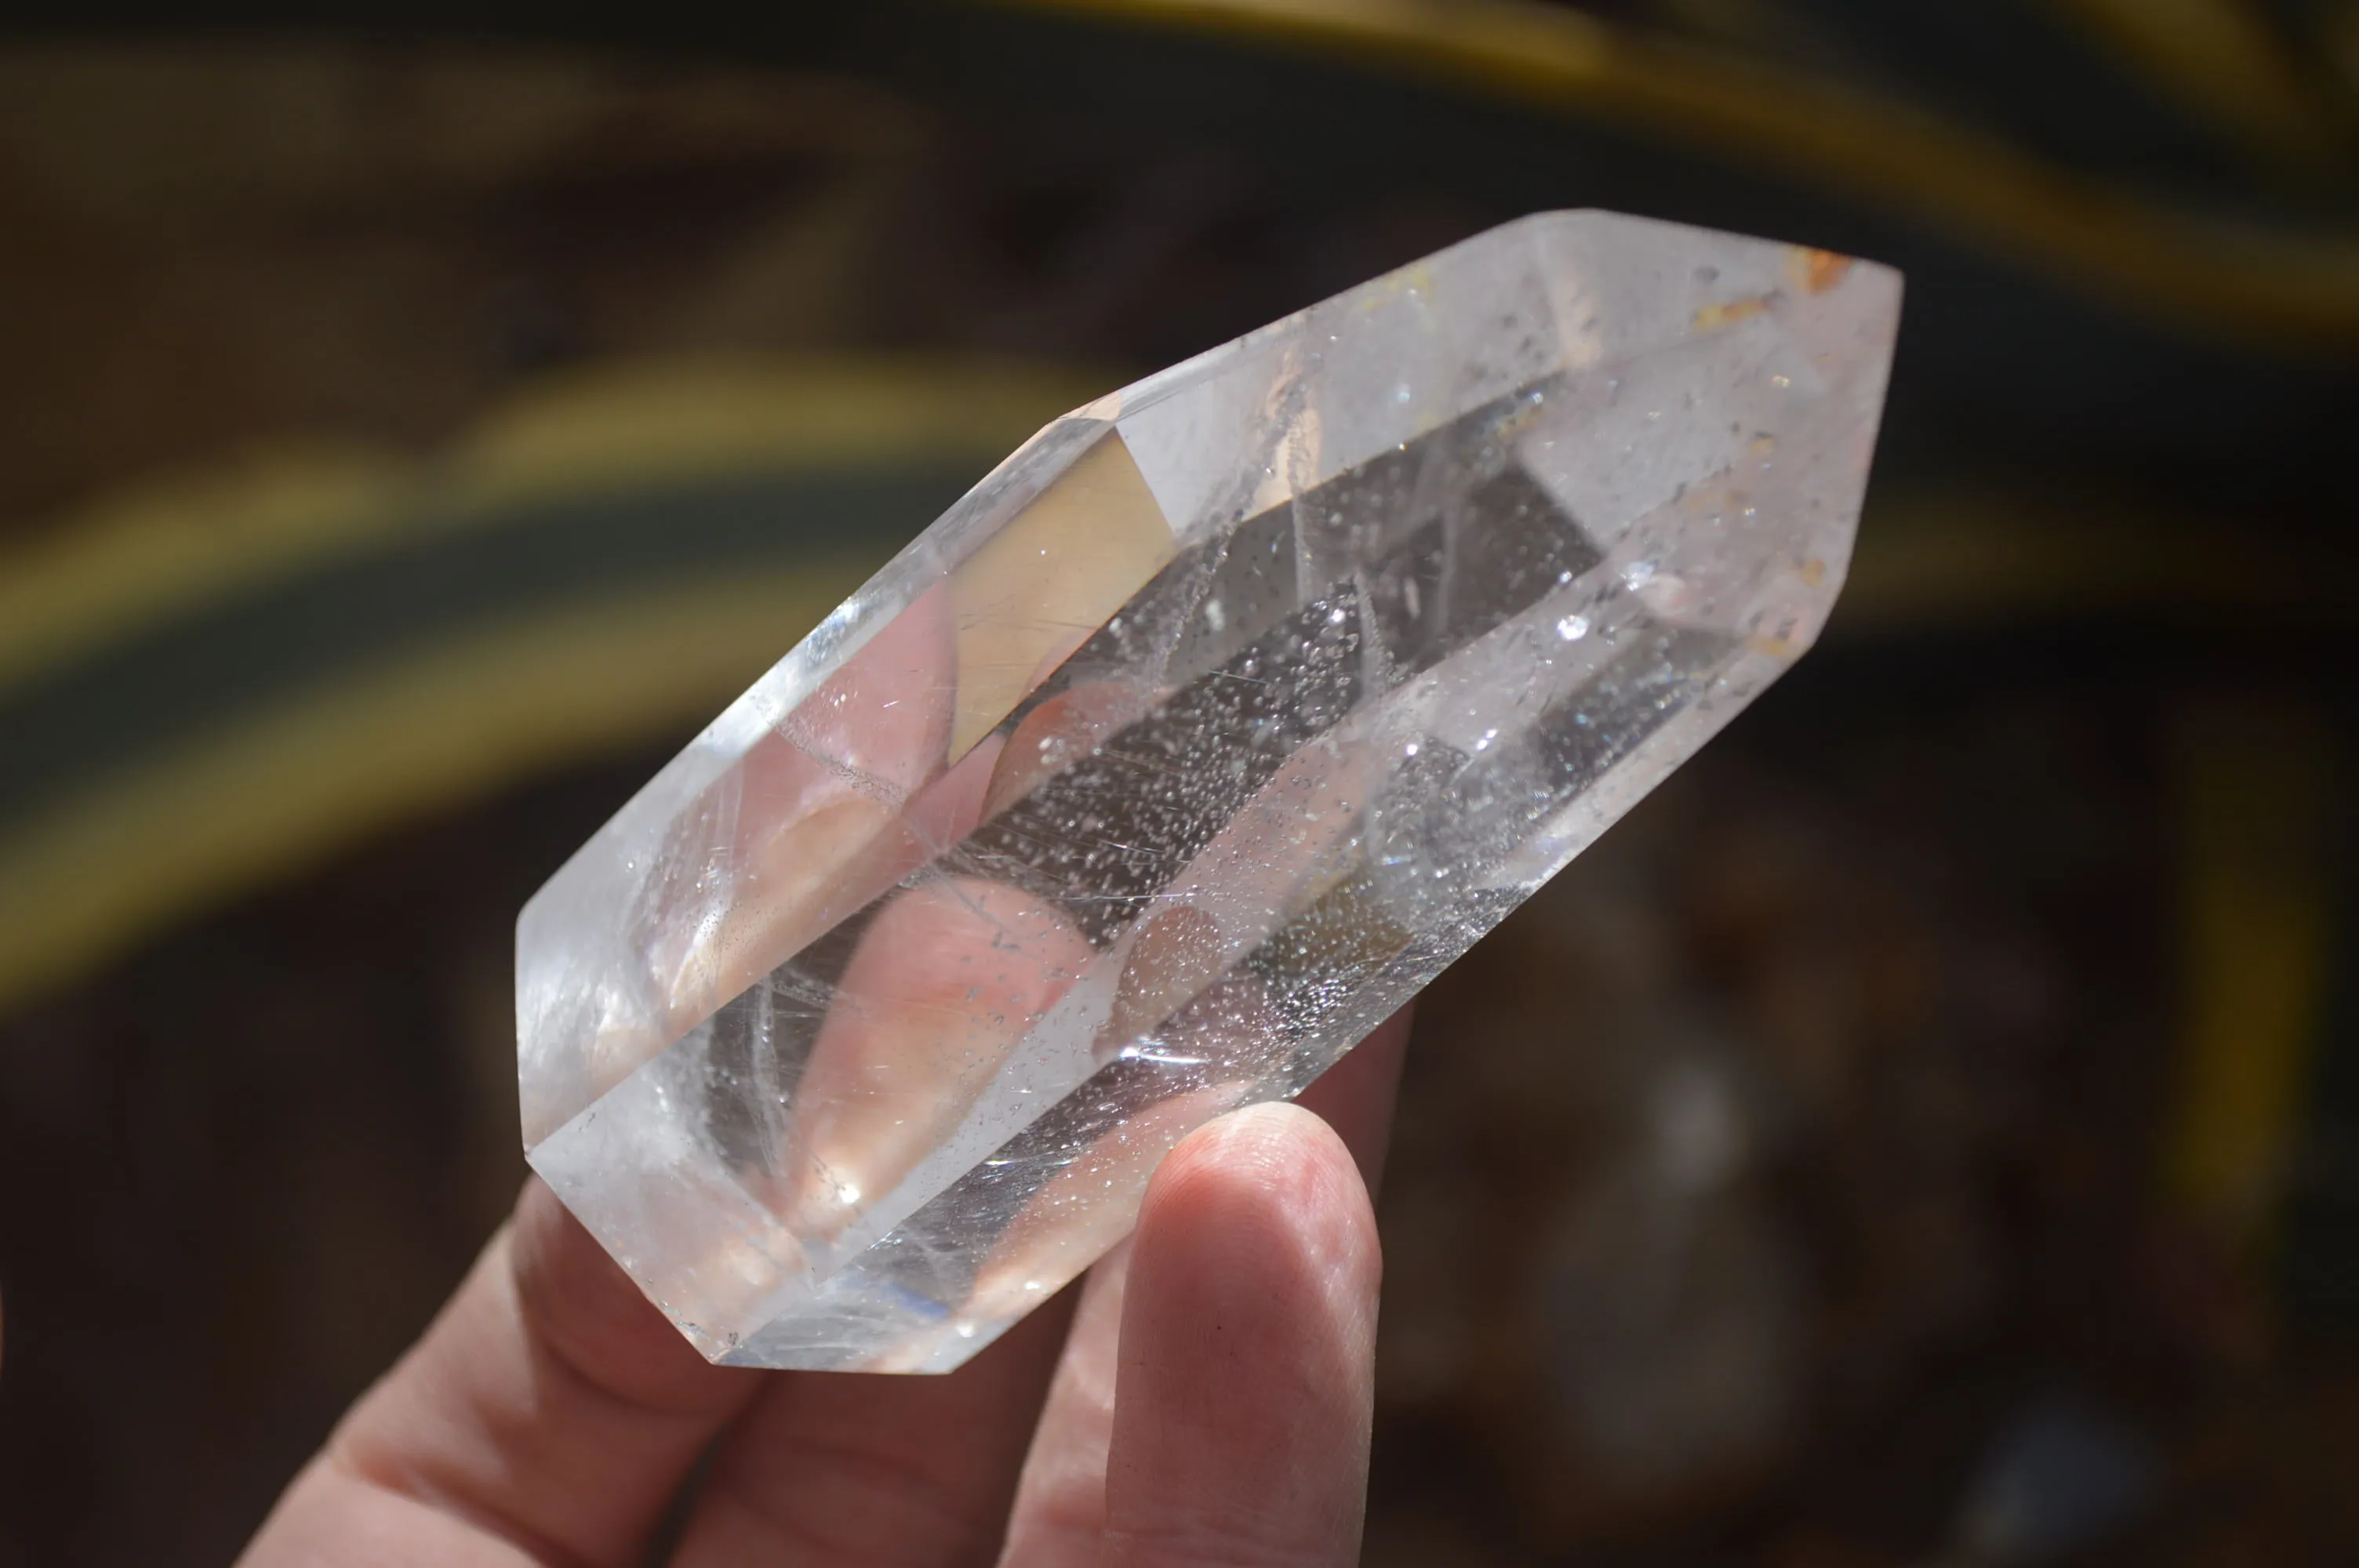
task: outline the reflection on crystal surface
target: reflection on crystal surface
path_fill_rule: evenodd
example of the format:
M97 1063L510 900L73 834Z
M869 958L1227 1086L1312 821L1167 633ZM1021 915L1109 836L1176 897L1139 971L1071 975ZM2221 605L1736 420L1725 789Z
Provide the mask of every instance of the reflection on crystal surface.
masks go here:
M1843 580L1899 308L1894 274L1822 253L1606 214L1545 214L1493 231L1077 411L1014 454L670 763L528 904L519 926L520 1090L530 1161L667 1314L710 1357L756 1366L935 1370L955 1367L1124 1235L1153 1165L1185 1132L1230 1107L1298 1091L1567 861L1810 645Z

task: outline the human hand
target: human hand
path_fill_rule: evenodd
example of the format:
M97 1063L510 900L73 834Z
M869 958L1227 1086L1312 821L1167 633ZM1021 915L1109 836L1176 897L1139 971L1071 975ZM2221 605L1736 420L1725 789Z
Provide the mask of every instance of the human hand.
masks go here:
M1385 1025L1303 1096L1300 1106L1251 1107L1201 1128L1167 1156L1148 1187L1136 1233L1070 1291L956 1373L940 1379L762 1372L711 1366L694 1352L537 1179L426 1336L353 1410L282 1498L246 1555L248 1565L640 1563L677 1503L685 1510L673 1563L1080 1565L1343 1564L1356 1562L1366 1480L1379 1260L1370 1202L1407 1033L1407 1013Z

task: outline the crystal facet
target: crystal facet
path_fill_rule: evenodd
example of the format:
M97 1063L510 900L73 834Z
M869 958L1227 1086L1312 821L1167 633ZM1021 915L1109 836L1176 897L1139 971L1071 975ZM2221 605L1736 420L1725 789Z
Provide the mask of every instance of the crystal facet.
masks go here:
M1542 214L1498 228L1123 390L1052 424L1000 466L730 708L576 854L525 909L517 938L521 1108L529 1161L681 1331L709 1357L763 1367L939 1370L957 1366L1124 1236L1153 1165L1188 1130L1233 1106L1297 1092L1491 927L1709 737L1812 642L1843 579L1897 320L1898 277L1831 254L1599 212Z

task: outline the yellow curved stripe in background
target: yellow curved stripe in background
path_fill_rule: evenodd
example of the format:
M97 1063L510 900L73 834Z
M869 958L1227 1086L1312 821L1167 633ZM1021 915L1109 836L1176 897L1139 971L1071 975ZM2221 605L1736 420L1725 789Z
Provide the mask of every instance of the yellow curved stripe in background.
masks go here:
M879 516L874 547L854 541L779 574L739 574L525 616L348 676L82 790L0 838L0 1007L88 970L180 914L246 891L395 823L591 757L693 730L789 648L905 535L930 519ZM788 363L664 363L603 371L545 384L495 413L445 457L404 464L389 454L295 446L132 492L42 532L39 546L0 556L0 688L207 603L441 530L495 527L537 503L641 494L729 474L864 471L967 460L981 475L1047 420L1103 391L1118 375L1062 368L946 361L838 359Z
M2297 697L2258 702L2246 698L2194 702L2179 715L2170 757L2180 811L2182 1030L2175 1104L2164 1130L2165 1178L2182 1212L2234 1258L2250 1264L2266 1260L2286 1195L2294 1186L2310 1055L2321 1038L2334 988L2335 840L2343 786L2332 715Z
M39 544L0 555L0 687L142 624L339 559L443 531L483 526L533 503L650 490L717 474L971 460L978 476L1048 420L1116 384L1118 373L970 362L846 358L790 363L677 362L611 368L549 380L490 416L470 437L428 462L353 447L290 445L205 471L155 481L34 532Z
M1538 107L1630 124L1734 160L1787 168L1967 243L2060 276L2102 297L2167 318L2303 350L2347 352L2359 348L2359 232L2267 228L2180 211L2056 169L1992 135L1891 98L1533 0L990 0L990 4L1126 23L1230 35L1360 58L1401 73L1464 83Z
M719 581L507 624L358 675L86 792L0 845L0 1000L100 960L179 912L233 893L407 816L600 752L689 729L772 661L852 583L853 567L839 561L779 582ZM1039 425L1123 377L1022 367L849 359L821 362L651 364L550 381L485 420L466 441L425 461L385 450L295 443L214 472L161 482L37 532L42 546L0 557L0 687L201 605L440 530L495 526L518 507L754 471L970 460L979 474ZM1603 119L1796 173L2151 312L2304 347L2359 347L2359 237L2216 225L2055 170L1991 135L1855 88L1523 0L991 0L1118 25L1174 27L1345 56L1556 112ZM2321 586L2264 568L2223 584L2212 534L2137 516L2039 515L1994 497L1879 500L1833 631L1841 636L2110 603L2320 601ZM2139 31L2154 70L2206 70L2212 92L2249 94L2267 71L2193 46L2238 0L2176 0L2168 17L2093 0L2056 0Z
M772 575L720 578L516 620L356 675L211 734L121 777L103 781L0 840L0 1009L90 971L174 919L321 860L375 831L606 754L693 730L786 651L878 562L875 552L822 558ZM2206 605L2206 614L2271 606L2316 584L2256 561L2247 574L2223 579L2212 534L2140 520L2038 515L1996 496L1886 504L1871 521L1830 635L1836 639L1972 626L2059 612ZM2310 610L2349 616L2352 606L2322 600Z
M2316 170L2349 167L2350 138L2316 93L2311 79L2253 0L2047 0L2049 5L2099 38L2176 101L2275 161Z
M0 1005L90 969L181 914L248 890L402 820L598 755L691 730L792 645L883 554L880 544L769 576L716 578L523 617L352 675L86 789L0 840ZM537 394L494 417L449 460L411 470L300 452L261 460L92 514L114 524L66 531L42 556L0 559L0 603L48 609L49 619L0 623L0 667L138 628L166 611L429 527L485 526L533 499L616 493L727 473L973 458L978 472L1102 379L1052 370L844 363L642 367ZM1832 632L1838 639L2107 607L2300 605L2335 614L2327 586L2247 549L2223 566L2215 530L2129 512L2114 516L1994 495L1878 498ZM878 519L886 539L927 519ZM439 520L418 512L436 497L451 504Z
M589 603L443 643L408 662L380 667L215 731L125 777L104 779L0 840L0 1007L85 973L178 916L318 861L375 830L506 787L583 758L693 730L790 647L877 563L873 556L816 559L785 575L733 577L627 600Z

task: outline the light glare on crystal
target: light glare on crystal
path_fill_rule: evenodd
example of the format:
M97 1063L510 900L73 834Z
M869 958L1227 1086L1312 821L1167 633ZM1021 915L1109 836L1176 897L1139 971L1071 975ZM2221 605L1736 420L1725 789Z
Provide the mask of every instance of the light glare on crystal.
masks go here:
M527 906L518 932L519 1078L531 1163L700 1350L739 1365L915 1370L953 1368L1122 1238L1152 1167L1187 1131L1235 1105L1297 1092L1573 856L1810 645L1846 567L1897 314L1897 277L1827 254L1607 214L1545 214L1493 231L1075 411L1015 453L664 768Z

